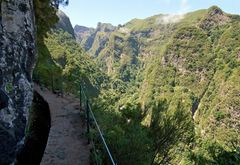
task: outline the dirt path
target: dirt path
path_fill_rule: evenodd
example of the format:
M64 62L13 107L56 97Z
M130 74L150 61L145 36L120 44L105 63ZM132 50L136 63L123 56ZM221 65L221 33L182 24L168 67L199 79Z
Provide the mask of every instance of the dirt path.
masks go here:
M50 108L51 118L51 127L49 135L48 141L44 155L42 160L41 165L90 165L89 161L90 149L87 143L87 139L84 136L84 128L82 128L82 121L80 117L80 113L79 109L75 109L76 105L79 105L79 100L71 96L58 97L58 96L45 89L46 90L40 90L39 86L35 86L35 90L39 92L49 104Z

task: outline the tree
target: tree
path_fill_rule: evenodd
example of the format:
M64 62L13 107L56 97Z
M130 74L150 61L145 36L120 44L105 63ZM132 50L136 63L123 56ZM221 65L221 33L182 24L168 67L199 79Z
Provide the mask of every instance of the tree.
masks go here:
M69 4L68 3L68 0L34 0L34 7L36 20L37 32L38 39L42 41L47 32L57 23L58 19L56 12L60 4L65 5Z
M167 163L169 158L171 157L169 153L170 149L174 147L172 146L177 146L180 142L185 143L187 144L191 142L191 138L193 137L193 124L192 122L190 113L187 113L184 109L180 102L177 103L176 108L171 109L168 104L167 100L165 99L166 100L161 100L153 107L152 114L152 118L150 128L152 133L152 137L154 137L154 144L153 148L154 153L152 159L152 164L156 164L154 163L160 164Z

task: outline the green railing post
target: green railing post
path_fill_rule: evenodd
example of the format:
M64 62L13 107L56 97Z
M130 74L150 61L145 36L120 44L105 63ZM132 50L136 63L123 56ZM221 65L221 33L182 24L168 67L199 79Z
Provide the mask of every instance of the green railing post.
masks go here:
M88 140L88 144L90 144L90 125L89 112L89 105L88 98L86 102L86 106L87 120L87 130Z
M82 88L80 83L79 90L79 96L80 106L79 108L81 111L82 107Z
M90 114L91 116L92 121L93 119L93 124L95 124L97 132L99 133L101 140L102 144L107 152L108 156L111 161L112 165L118 165L115 162L111 153L106 142L102 132L100 128L93 112L89 103L89 101L85 93L84 86L81 86L80 89L81 90L80 92L83 97L81 101L82 102L81 104L87 103L85 104L87 105L83 105L84 107L85 117L85 121L87 124L87 131L88 143L89 145L91 140L95 148L94 140L90 138ZM97 164L97 160L96 158L96 162Z
M51 81L52 93L54 93L54 84L53 71L51 71Z

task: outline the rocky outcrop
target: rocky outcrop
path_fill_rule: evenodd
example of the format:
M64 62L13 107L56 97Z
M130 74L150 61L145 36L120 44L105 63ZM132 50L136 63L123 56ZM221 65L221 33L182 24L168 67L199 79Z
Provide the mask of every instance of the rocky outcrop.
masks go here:
M116 28L116 27L109 23L103 23L99 22L97 26L96 31L101 32L112 32L117 29Z
M76 40L80 43L84 42L84 38L85 39L89 37L94 33L95 29L93 28L89 28L84 26L76 25L75 24L74 30L76 38Z
M27 123L28 111L32 101L33 96L32 87L32 73L36 59L35 44L35 33L33 5L33 0L17 0L5 1L0 1L0 51L0 144L0 165L9 164L14 161L17 150L21 148L24 137L25 127Z
M57 29L61 29L67 32L73 36L75 38L74 30L71 23L69 18L65 13L60 10L58 10L57 15L59 19L58 23L55 25Z
M77 25L74 27L75 35L77 40L85 50L86 51L90 52L90 54L92 54L96 57L98 56L100 51L104 48L106 43L109 41L109 37L111 33L117 29L116 27L108 23L103 23L99 22L96 29L86 27Z
M210 30L217 26L223 25L227 24L230 20L230 19L220 8L216 6L212 6L212 7L208 9L208 13L207 14L202 20L199 25L202 29L206 30Z

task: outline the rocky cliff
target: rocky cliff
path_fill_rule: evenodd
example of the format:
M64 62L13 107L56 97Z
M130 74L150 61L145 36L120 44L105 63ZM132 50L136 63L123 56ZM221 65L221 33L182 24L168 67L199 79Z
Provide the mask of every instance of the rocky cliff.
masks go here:
M108 23L101 23L99 22L96 29L86 27L77 25L74 28L75 33L77 41L80 42L81 46L92 55L96 57L102 50L106 45L109 40L110 35L115 29L116 31L116 27Z
M24 133L28 115L28 111L32 101L33 96L32 87L32 78L31 76L36 59L35 44L35 29L34 25L33 2L32 0L19 0L17 1L1 1L0 8L0 74L0 144L0 165L9 164L14 161L16 152L21 147L24 137Z
M86 26L75 25L74 30L76 38L76 39L79 43L83 43L86 41L84 40L88 38L94 33L95 29L94 28L84 27ZM87 48L87 45L86 46Z
M74 37L75 37L74 30L71 23L69 18L65 13L60 10L58 10L57 15L59 19L58 23L56 24L56 28L59 29L61 29L69 33L70 34Z

